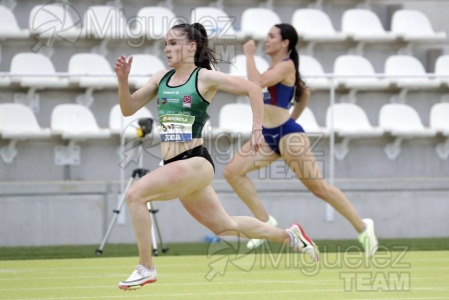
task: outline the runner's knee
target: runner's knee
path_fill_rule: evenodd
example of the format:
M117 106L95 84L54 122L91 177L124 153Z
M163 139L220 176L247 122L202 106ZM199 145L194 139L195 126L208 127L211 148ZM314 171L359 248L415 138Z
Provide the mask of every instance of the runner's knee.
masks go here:
M313 193L316 197L323 199L327 199L330 192L330 188L329 185L325 184L317 184L309 187L309 191Z
M224 169L223 174L224 178L229 182L231 182L242 176L236 169L233 164L228 164Z
M143 202L143 198L138 190L139 189L134 188L131 186L126 192L125 196L126 202L129 205Z

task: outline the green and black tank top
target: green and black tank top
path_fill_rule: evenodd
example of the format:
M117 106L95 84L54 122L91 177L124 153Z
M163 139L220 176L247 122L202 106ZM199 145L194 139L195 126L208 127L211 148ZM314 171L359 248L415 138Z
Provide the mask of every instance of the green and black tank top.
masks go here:
M186 83L178 86L170 86L168 83L175 72L175 69L171 70L165 74L159 83L157 103L160 124L159 133L161 138L161 142L183 142L192 140L194 138L201 138L204 125L209 118L207 111L209 104L200 94L198 90L198 73L201 68L196 68L192 73Z

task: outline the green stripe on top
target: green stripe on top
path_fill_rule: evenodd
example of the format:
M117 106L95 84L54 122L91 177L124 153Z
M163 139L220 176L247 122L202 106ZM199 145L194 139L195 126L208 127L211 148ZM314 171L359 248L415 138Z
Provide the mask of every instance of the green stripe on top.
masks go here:
M201 68L196 68L192 73L186 83L178 86L171 86L168 84L171 78L175 73L175 69L169 71L161 80L159 84L157 101L159 118L162 125L165 115L180 115L195 116L192 128L192 138L201 138L204 125L209 118L207 111L209 104L199 93L197 87L198 77L198 73Z

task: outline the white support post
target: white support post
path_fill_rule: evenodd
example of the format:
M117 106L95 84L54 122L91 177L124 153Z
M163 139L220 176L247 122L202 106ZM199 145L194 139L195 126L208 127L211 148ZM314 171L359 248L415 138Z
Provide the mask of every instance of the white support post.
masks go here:
M267 0L265 4L261 4L261 6L263 6L271 10L273 10L274 6L274 0Z
M55 156L55 164L58 165L79 165L80 163L80 146L76 145L76 141L74 140L70 140L68 145L64 146L62 145L55 146L54 150Z
M87 107L89 107L93 104L94 100L93 93L95 89L94 87L89 87L84 94L78 95L76 98L76 102Z
M355 48L352 48L348 50L348 54L353 55L358 55L363 56L364 54L364 49L365 43L363 42L358 42Z
M316 0L314 4L309 4L309 7L319 9L323 9L323 1L325 0Z
M449 137L447 137L445 141L446 142L441 143L436 146L436 151L438 155L441 159L446 160L449 156Z
M449 102L449 94L444 94L440 97L440 101L443 102Z
M172 10L174 6L173 4L173 0L166 0L162 2L160 2L159 1L158 6L162 6L167 8L171 10Z
M40 106L40 98L39 94L36 93L37 89L36 87L31 87L26 94L24 93L18 93L14 94L14 102L23 104L31 108L35 113L39 112Z
M348 137L344 137L341 143L335 145L335 151L334 153L336 158L340 161L344 159L347 155L349 151L349 146L350 138Z
M314 56L314 48L316 43L312 41L311 41L309 42L308 42L305 50L305 54L309 56Z
M372 8L371 4L371 0L365 0L365 2L363 3L358 4L357 7L358 8L366 9L371 10Z
M0 5L4 6L8 8L12 11L16 7L17 3L17 1L15 0L1 0L0 3Z
M0 155L3 160L6 164L10 164L14 159L16 156L18 152L16 148L16 146L17 140L13 139L12 139L7 146L4 146L0 148Z
M351 89L348 94L342 96L341 95L340 102L349 103L356 103L356 98L357 90L353 89Z
M406 43L408 44L404 47L398 50L397 54L400 55L413 55L413 47L412 43Z
M334 145L335 141L334 124L334 115L335 93L335 77L332 76L331 81L330 97L331 117L330 116L331 121L329 147L330 145L329 166L329 182L333 187L334 183ZM334 215L335 213L333 207L328 203L326 203L326 213L325 218L328 223L334 221Z
M400 93L396 95L391 96L390 101L392 102L390 103L395 103L404 104L406 102L406 98L408 91L408 89L404 88L402 89L401 89Z
M219 9L224 9L224 0L217 0L214 2L212 2L208 5L211 7L215 7Z
M149 54L157 56L160 56L162 53L162 48L163 48L162 44L162 40L155 40L152 45L148 47L145 48L144 52L145 54Z
M108 40L104 38L100 44L100 45L93 47L91 50L92 53L100 54L102 56L106 56L108 53L108 47L107 49Z
M123 4L121 0L112 0L108 2L105 4L121 9L119 8L123 8Z
M394 142L386 145L384 149L384 151L389 159L393 160L397 158L397 157L401 151L401 143L403 139L404 138L398 137L397 137Z

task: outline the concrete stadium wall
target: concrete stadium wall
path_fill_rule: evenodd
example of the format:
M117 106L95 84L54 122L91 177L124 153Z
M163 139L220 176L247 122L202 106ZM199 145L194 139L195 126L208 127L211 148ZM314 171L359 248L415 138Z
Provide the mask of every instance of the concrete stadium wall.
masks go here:
M118 184L99 182L72 182L65 182L0 184L0 246L31 246L85 244L99 245L113 216L112 212L118 205ZM344 191L362 217L371 217L375 222L378 238L448 237L449 233L449 221L447 217L449 206L449 178L405 178L400 181L392 181L388 179L353 180L337 180L335 184ZM314 239L356 239L357 233L344 218L335 212L333 221L326 221L326 205L303 188L296 180L255 180L261 198L270 213L277 218L280 227L286 228L294 222L300 222ZM163 241L167 243L201 241L211 232L198 223L187 213L178 200L154 202L154 208L160 209L156 216L161 230ZM214 180L213 185L225 208L232 215L249 215L249 211L230 189L223 180ZM134 243L135 241L128 213L125 204L107 243Z

